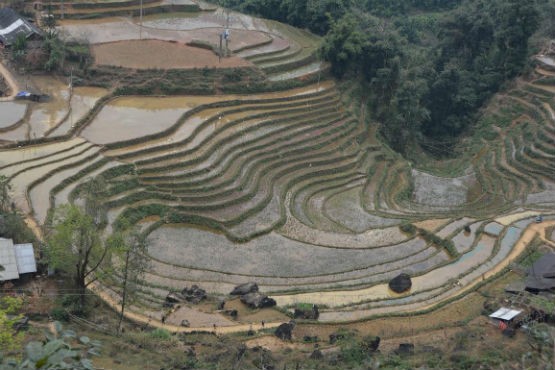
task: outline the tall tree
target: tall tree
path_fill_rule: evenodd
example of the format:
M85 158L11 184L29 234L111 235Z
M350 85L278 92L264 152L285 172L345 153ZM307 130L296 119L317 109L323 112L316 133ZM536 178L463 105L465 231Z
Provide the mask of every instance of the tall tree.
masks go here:
M115 233L109 238L108 243L119 261L114 264L114 271L117 271L119 276L115 276L116 283L120 288L121 294L120 315L118 325L118 333L121 333L122 323L126 307L135 300L140 287L143 282L144 275L149 266L149 259L147 255L147 245L144 238L137 227L129 227L128 223L124 221L122 222L127 225L122 230Z
M98 279L101 265L105 262L108 249L103 244L100 236L100 232L93 218L76 205L62 205L55 210L53 227L47 241L47 256L52 267L60 269L72 275L74 281L79 290L80 296L80 308L84 309L86 289L89 285Z

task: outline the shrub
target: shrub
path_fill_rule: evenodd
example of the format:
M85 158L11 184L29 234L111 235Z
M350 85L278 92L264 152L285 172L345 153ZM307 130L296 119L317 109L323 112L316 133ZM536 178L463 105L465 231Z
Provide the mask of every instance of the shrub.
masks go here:
M417 229L416 228L413 224L407 223L408 224L403 224L400 226L400 230L405 233L411 235L411 236L415 234Z
M169 340L171 337L171 333L165 329L160 328L156 328L156 329L149 333L149 335L151 338L163 340Z
M59 321L65 321L65 322L69 321L69 315L67 311L64 308L60 307L56 307L51 311L50 315L54 320Z

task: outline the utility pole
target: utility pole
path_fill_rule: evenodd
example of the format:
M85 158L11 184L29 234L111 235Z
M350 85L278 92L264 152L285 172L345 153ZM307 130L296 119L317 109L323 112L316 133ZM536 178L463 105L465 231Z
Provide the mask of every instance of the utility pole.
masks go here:
M219 38L220 39L219 42L219 52L218 54L219 58L219 62L221 62L222 54L222 43L223 35L224 34L220 33Z
M142 39L142 28L143 12L143 0L140 0L140 39Z
M229 51L229 45L228 47L229 42L229 38L230 34L229 29L230 13L230 9L226 9L226 27L225 31L226 51L226 56L228 55Z

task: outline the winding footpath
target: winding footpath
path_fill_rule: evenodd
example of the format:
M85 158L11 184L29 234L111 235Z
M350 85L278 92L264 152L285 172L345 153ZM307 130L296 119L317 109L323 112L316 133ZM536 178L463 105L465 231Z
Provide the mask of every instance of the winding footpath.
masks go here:
M17 82L10 71L0 62L0 73L4 78L9 86L11 92L9 96L1 97L0 98L0 102L12 101L15 97L19 90L19 86Z

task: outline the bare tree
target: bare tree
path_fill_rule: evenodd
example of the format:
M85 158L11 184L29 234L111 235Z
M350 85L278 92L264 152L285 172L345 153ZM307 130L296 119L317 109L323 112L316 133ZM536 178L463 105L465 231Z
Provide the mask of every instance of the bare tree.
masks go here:
M124 227L122 230L115 233L110 237L108 242L110 249L114 251L114 255L119 261L113 265L120 275L115 277L116 283L120 288L121 294L120 315L118 325L118 333L121 333L122 323L124 316L126 307L134 302L143 282L144 275L150 264L150 261L147 255L147 245L143 236L137 227ZM123 224L129 226L124 220Z

